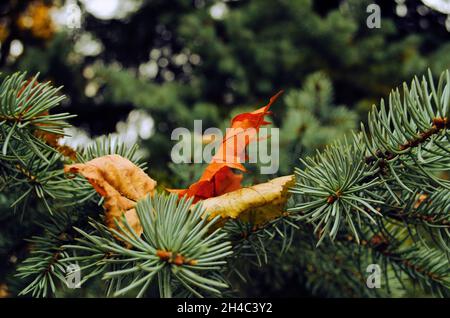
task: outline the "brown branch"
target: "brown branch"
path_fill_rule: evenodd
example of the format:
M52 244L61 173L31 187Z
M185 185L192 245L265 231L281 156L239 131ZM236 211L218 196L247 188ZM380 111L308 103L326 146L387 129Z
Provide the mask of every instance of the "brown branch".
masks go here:
M387 216L398 220L398 219L402 220L406 218L411 218L409 219L424 221L431 224L436 225L448 227L450 228L450 221L445 219L444 220L438 219L438 216L434 215L426 215L419 213L415 212L411 213L406 213L402 211L400 212L395 213L390 213L384 214Z
M424 268L414 264L408 259L403 259L389 249L390 243L388 239L384 235L380 234L375 234L371 239L367 240L361 240L360 245L365 246L391 259L395 262L400 263L412 270L419 273L423 274L434 280L442 280L443 277L430 271L428 271ZM354 243L355 241L350 234L347 238L348 242Z
M341 190L337 190L335 194L330 195L327 199L327 203L331 205L332 204L337 200L338 200L341 195L342 197L342 193L343 194Z
M431 128L421 133L415 138L401 145L400 145L399 149L401 150L405 150L409 148L417 147L420 144L428 139L433 135L438 133L442 130L447 128L450 127L448 118L443 118L439 117L432 120L433 124Z
M432 136L439 133L442 130L450 128L450 122L447 117L437 117L432 120L432 127L425 131L419 133L417 137L407 141L403 144L400 145L398 149L402 151L407 149L416 147L427 140ZM396 156L393 152L387 151L383 152L377 149L374 156L369 156L365 158L365 162L368 164L374 163L381 158L381 162L385 162L385 160L390 160Z
M16 166L17 170L21 173L27 178L28 178L31 183L38 183L37 178L38 177L31 173L31 171L30 171L18 164L16 164Z

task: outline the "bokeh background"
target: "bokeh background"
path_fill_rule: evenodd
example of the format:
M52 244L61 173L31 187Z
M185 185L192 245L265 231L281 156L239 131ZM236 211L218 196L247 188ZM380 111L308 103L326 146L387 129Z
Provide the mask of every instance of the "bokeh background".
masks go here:
M2 0L0 4L0 69L4 75L21 69L33 74L39 71L41 80L51 80L56 86L63 85L63 92L67 97L60 109L78 115L70 122L74 125L63 142L77 148L107 134L130 145L139 144L141 154L148 160L149 174L163 186L179 188L189 185L203 170L202 164L172 165L169 153L175 142L169 138L175 127L192 128L194 119L203 119L203 127L227 127L230 118L237 113L264 105L281 88L286 92L273 108L272 122L280 129L280 175L290 173L300 157L305 156L346 135L364 121L371 106L387 96L391 89L431 69L436 77L450 66L450 0L388 0L384 1L340 0L315 1L309 0L72 0ZM293 271L288 269L274 281L268 268L251 290L242 289L245 294L256 296L270 283L270 292L278 296L302 293L294 286ZM367 5L377 3L381 9L381 27L372 29L367 26ZM273 177L250 172L244 181L249 184ZM249 167L252 172L258 167Z

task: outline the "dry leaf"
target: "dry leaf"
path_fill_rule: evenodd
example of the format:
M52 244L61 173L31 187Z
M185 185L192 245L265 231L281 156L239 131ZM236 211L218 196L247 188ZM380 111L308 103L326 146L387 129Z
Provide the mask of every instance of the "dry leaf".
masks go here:
M231 128L227 130L223 141L217 152L198 181L193 184L187 189L166 189L170 192L176 193L180 196L194 197L194 203L210 198L234 191L241 188L242 174L234 173L232 169L236 169L245 172L245 167L241 164L245 159L245 153L247 145L256 139L258 131L261 126L270 124L264 120L266 115L270 114L269 108L283 92L281 91L271 98L268 104L252 112L244 113L238 115L233 118L231 122ZM244 143L237 142L244 137Z
M108 155L91 160L84 164L77 164L69 165L64 168L65 173L74 173L83 175L92 185L97 192L106 199L104 200L105 216L105 222L108 227L115 228L115 218L121 218L124 213L128 223L139 236L142 232L142 228L139 222L137 214L134 208L137 201L149 194L152 195L157 183L152 179L141 169L135 165L129 160L118 155Z
M53 148L61 154L66 157L71 159L72 160L76 160L77 154L77 153L74 149L69 146L65 145L61 145L59 142L63 137L63 135L46 132L47 131L36 130L34 133L35 136L41 139L48 145ZM45 124L39 124L39 126L45 126Z
M289 175L273 179L268 182L255 185L251 187L244 188L216 197L205 200L201 203L211 219L219 214L224 219L228 218L239 219L258 225L262 224L283 214L285 205L289 195L288 188L294 185L295 180L293 175Z

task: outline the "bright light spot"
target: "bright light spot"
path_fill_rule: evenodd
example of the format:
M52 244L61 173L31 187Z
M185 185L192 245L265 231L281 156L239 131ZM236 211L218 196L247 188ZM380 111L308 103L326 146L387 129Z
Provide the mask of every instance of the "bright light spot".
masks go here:
M144 117L143 119L142 117L141 124L139 130L139 137L145 140L150 138L153 133L153 129L154 123L153 119L150 117Z
M142 139L147 139L151 137L153 133L154 125L154 121L152 117L145 112L138 110L134 110L130 112L126 121L121 121L116 124L116 130L118 135L120 139L128 145L132 145L138 142L139 138Z
M145 140L150 138L154 132L154 121L152 117L144 111L138 110L134 110L130 112L126 121L121 121L116 124L116 132L109 134L111 140L111 144L117 144L118 142L122 142L129 146L133 146L141 139ZM65 136L60 140L59 144L69 146L75 149L80 148L84 148L95 141L85 130L74 127L64 129L64 133L69 136Z
M445 22L445 26L448 32L450 32L450 15L449 15L446 20Z
M108 20L111 19L120 19L126 17L130 13L134 12L141 6L143 1L129 0L82 0L86 10L96 17L100 19Z
M435 10L445 14L450 14L450 0L422 0L423 3L428 6Z
M71 127L69 128L65 128L63 133L67 134L58 142L62 145L66 145L74 149L80 148L84 148L87 145L92 142L92 140L86 131L83 130L75 127Z
M95 82L90 82L86 85L85 90L85 95L88 97L93 97L97 94L99 87L97 83Z
M406 5L402 4L398 4L396 7L396 14L400 17L405 17L407 14L408 10Z
M156 62L152 60L146 63L141 64L139 67L139 74L144 77L149 78L155 78L158 72L158 66Z
M75 52L76 52L85 56L95 56L101 53L103 49L101 42L97 41L93 36L92 34L88 33L84 33L78 40L75 44L74 47Z
M218 20L223 19L228 12L228 8L226 4L222 2L219 2L215 4L210 8L210 14L212 18Z
M51 11L52 19L56 25L69 28L70 29L77 29L81 28L82 14L80 7L77 4L75 0L66 0L65 5L59 8L57 7L52 8L52 13Z
M186 54L180 53L181 54L177 54L173 59L174 63L177 65L182 65L186 64L188 60L188 56Z
M83 0L83 2L86 8L86 10L98 18L103 19L110 19L114 18L117 13L119 6L120 0Z
M194 65L196 65L200 63L201 59L199 55L197 54L192 54L189 58L190 63Z
M152 49L150 52L149 57L155 60L157 60L161 55L161 50L157 49Z
M164 80L169 82L174 80L175 77L173 72L169 71L165 71L162 74L162 78L163 76Z
M83 70L83 76L87 79L91 79L95 76L95 72L93 67L91 66L86 66Z
M13 57L17 57L21 55L23 53L24 47L21 41L17 40L13 40L11 43L10 48L10 53Z
M167 59L168 58L162 58L158 60L158 65L163 68L167 67L169 63Z

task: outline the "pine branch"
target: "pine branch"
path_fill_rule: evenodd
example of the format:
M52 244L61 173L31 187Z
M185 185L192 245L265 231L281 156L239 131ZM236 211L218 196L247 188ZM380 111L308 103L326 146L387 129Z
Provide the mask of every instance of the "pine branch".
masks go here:
M382 204L381 198L373 190L380 184L380 180L375 178L366 182L368 176L373 176L378 170L373 167L368 170L364 163L363 158L364 150L358 146L358 139L353 144L343 143L338 143L326 149L324 153L320 153L314 158L300 159L304 166L304 170L296 169L296 186L290 191L302 201L287 211L300 213L299 220L305 220L316 223L315 232L320 234L319 245L328 234L333 240L338 233L342 221L346 222L350 230L359 241L357 227L361 226L362 216L375 224L374 216L381 214L373 205ZM353 220L353 214L357 216L357 221Z
M138 147L136 144L130 147L129 147L122 142L113 138L110 134L107 136L99 137L90 145L88 145L78 154L77 159L78 162L82 162L84 163L93 159L108 155L116 154L121 156L129 160L141 169L146 170L146 163L142 159L138 151Z
M305 169L296 169L297 185L292 191L300 202L289 211L299 211L304 215L299 218L316 224L316 230L320 235L319 245L326 234L333 240L340 229L342 220L346 222L348 228L359 241L358 230L361 226L361 221L374 221L372 215L381 215L379 210L390 198L401 204L410 198L399 198L398 191L403 190L412 193L425 189L448 188L448 181L435 176L435 171L446 171L449 166L447 126L446 121L438 118L446 118L449 111L450 97L450 76L448 71L441 76L437 90L433 85L431 73L429 75L432 94L428 93L427 82L424 78L421 84L416 77L410 90L404 85L404 97L402 102L398 90L389 95L390 107L388 113L383 102L380 111L373 110L369 116L369 129L372 138L363 132L364 140L356 136L351 144L344 143L336 144L313 158L301 160ZM366 151L379 159L375 165L372 157L365 156ZM427 133L416 133L421 130ZM406 207L411 210L412 204ZM431 122L433 127L428 129Z
M403 87L403 100L398 89L390 94L388 112L382 99L379 112L375 107L369 115L368 134L362 126L368 151L370 155L366 157L366 162L371 165L378 160L382 166L387 167L390 173L398 180L400 185L408 191L413 192L408 185L409 177L402 180L396 172L400 168L405 168L413 170L417 173L442 186L449 188L449 182L434 175L429 172L438 170L443 171L448 170L450 162L449 156L450 150L449 146L448 121L450 110L450 74L448 70L441 75L436 89L431 72L428 71L428 80L423 76L421 83L416 76L409 89L405 83ZM369 132L372 138L367 137Z
M49 114L49 111L58 105L66 97L57 95L61 88L52 88L49 82L45 83L41 83L37 82L38 74L31 80L25 80L27 73L17 73L6 77L0 86L0 124L1 132L4 137L2 141L2 155L5 156L11 151L10 142L22 143L26 141L33 151L45 161L45 157L41 152L42 149L52 149L33 134L39 131L43 133L50 134L64 135L63 128L70 127L65 121L73 116L67 113L53 114Z
M41 223L41 227L45 230L42 236L35 236L29 240L31 252L29 257L23 261L17 270L16 276L21 279L28 280L28 284L18 295L25 295L30 294L34 297L48 297L54 295L59 287L58 285L65 283L66 268L61 260L68 257L69 255L63 246L74 239L70 233L74 219L69 214L61 213L56 216L48 222Z
M215 295L220 295L220 289L228 287L222 281L207 277L199 273L213 273L218 270L226 263L225 259L231 252L229 242L224 241L225 233L220 234L218 229L209 234L210 229L219 218L209 221L202 217L205 212L199 204L189 212L192 200L181 200L177 203L177 195L166 196L155 194L153 198L148 197L138 202L136 209L143 228L143 235L138 238L124 217L121 224L117 222L119 230L109 229L101 225L96 225L97 229L101 229L102 235L90 234L78 229L85 239L78 241L87 245L73 245L68 247L84 251L98 251L104 254L95 253L96 262L106 253L112 253L113 259L109 258L103 259L105 263L113 262L115 266L120 266L120 269L114 269L104 273L103 277L108 280L112 280L115 296L125 295L133 290L137 290L137 296L141 297L146 292L154 278L157 277L161 297L170 297L174 292L174 282L196 296L202 297L202 292ZM128 283L124 286L117 282L117 277L127 278ZM123 241L128 246L118 243L117 239Z

